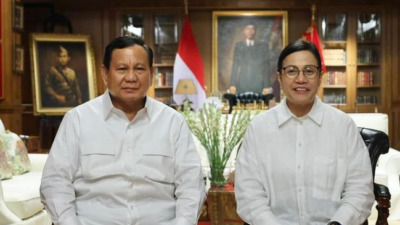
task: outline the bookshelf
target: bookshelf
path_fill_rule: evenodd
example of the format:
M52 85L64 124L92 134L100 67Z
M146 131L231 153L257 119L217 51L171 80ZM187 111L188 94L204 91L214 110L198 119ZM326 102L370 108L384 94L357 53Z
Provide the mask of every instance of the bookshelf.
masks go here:
M321 10L319 17L318 31L321 39L327 72L324 76L319 93L324 102L335 106L344 111L349 112L359 111L368 112L372 112L379 108L383 108L383 93L384 85L382 59L382 45L381 24L382 12L378 12L348 11L344 10L334 11L327 11Z
M146 12L133 10L127 10L117 13L117 19L119 21L119 34L124 35L137 36L143 38L148 45L154 50L154 75L153 84L149 93L150 96L169 105L173 104L173 80L174 76L173 69L176 55L178 48L181 29L182 17L182 13L179 11L165 12L154 10L146 10Z

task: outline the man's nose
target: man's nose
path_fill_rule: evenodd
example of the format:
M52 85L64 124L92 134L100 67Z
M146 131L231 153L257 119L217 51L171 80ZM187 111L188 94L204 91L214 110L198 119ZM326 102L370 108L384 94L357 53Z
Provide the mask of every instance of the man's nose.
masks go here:
M133 82L138 80L138 79L137 75L134 69L130 70L129 70L125 77L125 80L128 81Z

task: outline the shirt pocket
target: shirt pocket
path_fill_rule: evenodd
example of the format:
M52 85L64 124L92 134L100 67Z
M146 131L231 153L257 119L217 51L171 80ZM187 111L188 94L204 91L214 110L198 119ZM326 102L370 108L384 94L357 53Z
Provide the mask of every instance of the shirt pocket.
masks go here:
M146 178L155 181L167 183L173 183L174 179L174 162L173 151L168 147L160 145L150 144L146 144L143 146L141 162L140 166Z
M336 202L340 201L340 194L334 193L336 182L338 166L338 162L336 159L324 157L317 156L314 157L313 178L313 197L317 199L327 200L332 201L336 201Z
M91 141L87 142L80 143L81 157L81 161L82 173L84 178L89 180L96 179L114 174L115 166L114 168L115 160L115 148L113 142L108 142Z

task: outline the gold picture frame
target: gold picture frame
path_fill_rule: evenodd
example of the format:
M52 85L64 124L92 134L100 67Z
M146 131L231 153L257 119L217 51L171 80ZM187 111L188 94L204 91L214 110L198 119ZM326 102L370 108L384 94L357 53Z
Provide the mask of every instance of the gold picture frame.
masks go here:
M78 105L96 97L97 93L94 54L90 35L78 34L62 34L34 33L30 36L32 80L34 115L63 115L69 110Z
M12 25L13 23L13 28L15 31L22 32L24 28L24 8L23 4L19 1L15 0L13 0L13 18Z
M261 93L267 89L272 90L275 96L276 101L280 101L280 86L277 79L276 72L276 66L279 55L284 46L288 44L288 16L287 11L214 11L212 20L213 26L213 34L212 47L213 51L212 58L212 93L223 93L232 92L232 85L237 94L247 92ZM252 46L252 50L248 50L245 46Z

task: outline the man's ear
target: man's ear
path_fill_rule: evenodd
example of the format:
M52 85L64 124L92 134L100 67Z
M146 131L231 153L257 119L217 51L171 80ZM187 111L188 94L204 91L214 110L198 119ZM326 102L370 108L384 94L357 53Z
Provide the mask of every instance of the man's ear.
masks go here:
M104 63L101 67L101 73L104 84L107 86L108 82L108 70L105 66Z

